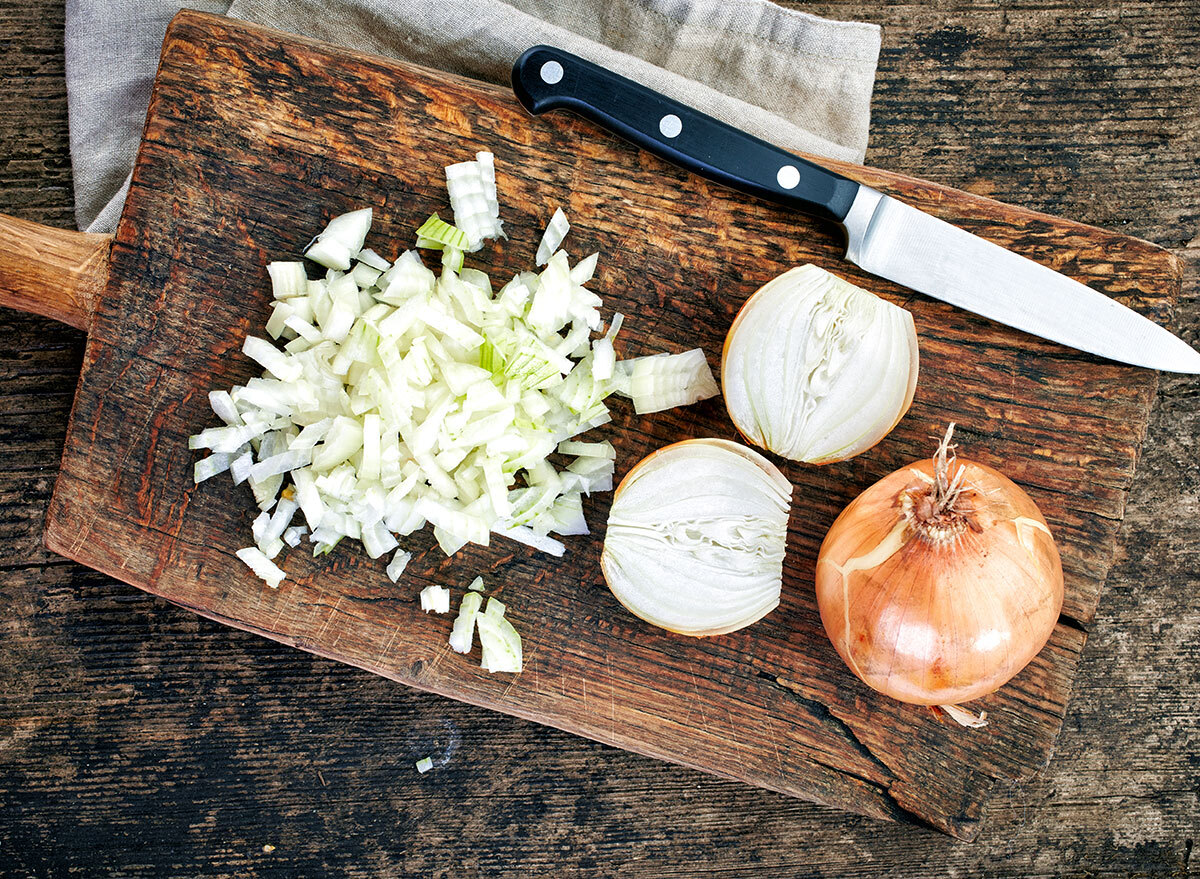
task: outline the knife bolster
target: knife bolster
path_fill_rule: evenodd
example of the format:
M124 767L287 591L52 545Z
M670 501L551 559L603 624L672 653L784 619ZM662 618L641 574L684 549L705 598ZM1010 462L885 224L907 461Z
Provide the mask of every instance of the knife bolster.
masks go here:
M846 259L857 265L862 265L863 251L867 241L871 222L875 215L877 207L884 197L882 193L865 185L860 185L849 211L841 222L847 237Z

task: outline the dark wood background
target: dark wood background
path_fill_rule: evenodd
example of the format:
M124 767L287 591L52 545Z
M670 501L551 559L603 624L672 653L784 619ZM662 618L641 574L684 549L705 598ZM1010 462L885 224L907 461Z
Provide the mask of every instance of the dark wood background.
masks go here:
M1197 471L1199 380L1164 376L1116 560L1084 658L1057 754L1043 776L994 796L979 841L965 845L923 830L858 818L657 762L432 696L211 623L47 553L39 540L82 351L82 336L58 324L0 310L0 606L0 875L300 875L565 876L838 875L1187 876L1200 820L1197 705L1200 701L1200 476ZM885 25L869 163L1144 237L1170 248L1185 260L1184 334L1197 341L1200 255L1200 4L967 3L948 2L879 6L854 2L806 3L805 10ZM0 210L57 225L72 225L62 54L62 0L0 3ZM454 750L445 768L417 777L412 762L432 750Z

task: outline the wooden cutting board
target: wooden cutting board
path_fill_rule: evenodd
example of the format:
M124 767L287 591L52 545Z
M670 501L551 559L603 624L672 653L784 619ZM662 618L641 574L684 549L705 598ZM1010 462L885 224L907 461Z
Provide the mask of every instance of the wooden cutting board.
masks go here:
M1 301L69 321L89 331L83 370L44 535L49 548L206 616L440 694L548 724L619 747L871 816L921 823L961 837L975 834L990 789L1029 777L1048 761L1066 709L1071 684L1107 571L1157 379L1151 372L1104 362L997 325L874 278L841 261L835 230L706 184L566 114L530 119L506 90L186 11L169 30L130 193L115 241L4 224L8 252L24 269L18 284L10 274ZM260 370L239 352L245 334L259 332L269 312L268 260L293 258L331 215L370 204L378 217L370 243L391 258L428 214L448 211L441 168L482 149L495 152L508 239L469 259L499 275L530 267L540 231L556 206L565 208L574 226L566 244L573 257L602 252L595 288L610 311L626 313L622 356L703 347L714 369L733 314L759 285L794 265L813 261L913 310L920 337L921 375L914 407L888 439L855 460L821 468L778 462L795 487L782 605L762 622L738 633L698 641L656 630L626 613L605 588L598 563L609 499L598 495L586 505L592 536L569 539L565 557L553 559L501 539L445 559L425 532L408 541L415 560L396 586L355 546L316 561L300 548L281 557L290 577L278 591L266 588L235 557L256 512L248 492L222 476L195 487L186 436L212 424L205 393L243 382ZM844 668L821 628L811 585L816 551L836 513L867 485L906 462L927 456L950 419L959 423L960 454L996 466L1028 489L1055 530L1066 569L1066 603L1049 645L1016 680L974 706L988 711L990 726L970 731L870 691ZM1176 260L1154 245L887 172L826 162L847 174L1084 281L1162 322L1180 283ZM478 573L502 593L527 648L524 674L491 676L446 647L451 618L421 613L416 593L431 582L461 590ZM613 423L595 432L618 448L618 478L650 451L682 438L735 435L719 398L685 409L638 417L616 400ZM14 250L17 232L35 242Z

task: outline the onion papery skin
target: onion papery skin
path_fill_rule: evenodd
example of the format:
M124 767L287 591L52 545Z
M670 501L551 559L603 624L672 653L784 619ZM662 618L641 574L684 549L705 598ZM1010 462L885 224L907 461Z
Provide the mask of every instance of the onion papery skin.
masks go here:
M634 465L614 494L600 566L614 597L634 615L667 631L698 637L729 633L754 623L779 605L792 485L764 456L739 444L719 439L694 439L666 446Z
M823 624L837 652L856 675L875 690L905 702L926 705L954 705L992 693L1025 667L1046 643L1058 619L1063 601L1063 574L1058 549L1036 504L1019 486L989 466L960 459L950 467L962 466L965 486L959 507L966 514L939 530L922 521L922 503L927 504L935 472L934 460L920 461L891 473L862 493L837 518L822 544L816 568L816 595Z
M747 442L795 461L820 464L846 460L874 446L897 425L913 401L919 369L918 341L911 313L810 263L790 270L766 283L742 306L726 337L722 353L721 385L730 419Z

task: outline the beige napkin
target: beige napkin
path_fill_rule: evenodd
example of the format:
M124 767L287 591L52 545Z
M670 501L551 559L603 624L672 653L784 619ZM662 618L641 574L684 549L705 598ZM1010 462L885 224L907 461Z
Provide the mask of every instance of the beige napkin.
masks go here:
M498 83L507 83L513 60L532 44L547 43L567 49L785 148L861 162L866 148L871 95L880 43L879 29L875 25L832 21L783 8L765 0L523 0L243 0L192 3L188 8L203 8L320 39ZM153 0L68 0L66 46L71 139L79 226L90 231L112 231L118 219L140 133L162 32L179 4Z

